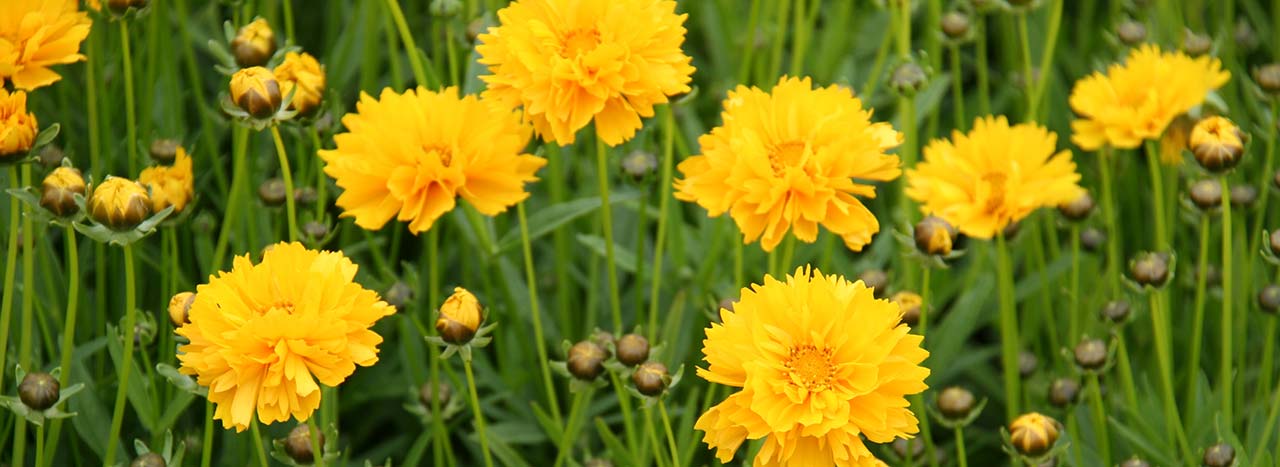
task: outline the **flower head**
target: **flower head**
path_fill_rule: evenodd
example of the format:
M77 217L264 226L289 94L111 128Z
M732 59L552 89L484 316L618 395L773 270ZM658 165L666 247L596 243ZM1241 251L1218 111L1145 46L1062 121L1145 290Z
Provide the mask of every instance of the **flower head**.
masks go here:
M1075 200L1083 191L1078 185L1080 178L1069 151L1055 152L1057 138L1055 134L1035 124L1021 124L1010 126L1004 116L979 118L969 133L954 132L951 140L935 140L924 149L924 161L907 171L906 195L921 203L922 212L941 217L966 235L977 238L990 238L1010 224L1019 221L1040 207L1052 207Z
M482 311L478 299L467 290L461 287L455 287L454 292L444 303L439 310L440 315L435 323L435 327L445 341L452 344L463 344L469 341L475 334L483 320Z
M38 122L36 116L28 112L26 107L27 95L24 91L15 91L11 93L0 87L0 162L7 161L13 157L25 154L31 149L38 134Z
M1212 116L1199 121L1194 126L1189 137L1189 146L1200 165L1210 172L1220 172L1228 170L1236 166L1244 155L1244 144L1247 139L1246 134L1235 124L1229 119L1219 116Z
M175 331L191 342L178 348L182 374L195 375L199 384L208 387L208 399L216 405L214 418L222 421L224 428L247 429L254 415L265 423L284 421L292 417L304 422L320 404L321 394L319 384L336 387L354 372L356 365L369 366L377 362L381 337L370 329L377 320L394 313L394 309L379 299L378 295L354 282L358 266L339 252L310 251L298 243L278 243L265 252L259 264L253 264L247 255L235 259L232 270L211 277L208 283L199 286L188 315L190 322Z
M239 67L251 67L264 66L275 52L276 48L274 33L265 19L259 18L240 28L231 43L232 53Z
M1047 452L1056 442L1059 436L1059 426L1056 420L1038 413L1032 412L1020 416L1009 425L1010 441L1019 452L1028 456L1038 456Z
M1158 46L1148 44L1132 50L1125 63L1111 65L1105 74L1097 72L1076 82L1068 101L1079 118L1072 122L1072 141L1082 149L1090 151L1106 146L1121 148L1135 148L1145 140L1158 138L1174 118L1201 104L1210 92L1224 85L1230 79L1230 72L1223 70L1219 60L1209 57L1193 58L1180 52L1162 52Z
M757 88L737 87L724 102L723 124L698 140L703 153L683 161L678 167L684 178L675 182L677 199L697 202L714 217L728 211L748 242L760 238L762 248L771 252L790 230L802 241L814 242L820 224L843 239L847 247L858 252L880 228L877 219L856 196L875 198L875 188L864 181L891 181L900 174L898 157L884 153L902 142L902 136L887 123L871 123L871 113L849 89L836 86L814 89L808 78L784 78L768 93Z
M194 292L180 292L172 297L168 304L167 309L169 317L174 328L178 328L189 322L189 313L196 296Z
M675 14L676 2L667 0L518 0L498 11L499 25L478 36L479 63L487 65L491 75L481 76L488 86L484 95L512 107L524 107L524 113L545 140L563 145L575 142L575 133L594 120L596 134L611 147L631 139L642 125L640 118L654 116L654 105L668 102L668 96L688 92L692 73L691 58L681 50L686 30L682 25L687 16Z
M326 79L324 69L314 57L307 53L287 52L283 62L273 70L281 89L282 96L288 96L292 91L293 95L289 108L296 111L302 115L310 115L319 107L326 87Z
M458 89L450 87L438 93L421 88L400 93L385 89L378 100L363 94L354 113L346 115L342 120L348 132L335 135L336 149L318 152L326 164L325 171L345 191L335 202L344 210L342 217L355 217L355 223L366 229L379 229L392 218L408 222L409 231L416 233L428 230L438 218L455 207L457 197L462 197L484 215L495 215L528 197L523 184L537 180L534 173L546 163L544 159L523 153L531 132L516 113L498 108L474 96L458 97Z
M151 202L145 188L138 182L124 178L116 177L107 177L104 181L94 187L88 201L89 214L95 221L117 231L131 230L151 215Z
M722 462L728 462L745 439L766 439L754 465L831 465L842 466L882 465L870 452L862 439L882 444L917 432L917 417L910 411L905 396L925 390L929 370L919 365L929 354L920 347L922 339L901 323L901 310L891 302L875 298L872 291L861 283L800 268L783 283L767 275L763 283L744 290L733 311L721 309L722 324L713 324L706 332L703 351L709 366L696 372L707 381L742 388L701 416L694 427L707 433L704 439Z
M42 182L41 190L40 205L56 215L62 217L70 216L78 212L79 208L74 195L84 195L86 191L86 185L83 177L79 170L71 167L59 167L48 174Z
M86 13L78 11L77 2L72 0L7 0L0 3L0 89L8 81L16 89L31 90L51 84L62 78L49 67L85 60L85 56L79 53L80 45L89 34L91 21Z
M269 117L277 112L282 102L282 97L280 85L271 71L259 66L241 69L232 75L229 86L232 100L239 108L255 118L264 118Z
M147 187L150 193L153 211L158 212L172 205L175 213L183 211L192 198L194 192L193 181L192 159L188 156L184 148L178 147L175 154L174 164L170 166L154 166L143 170L140 175L138 181Z

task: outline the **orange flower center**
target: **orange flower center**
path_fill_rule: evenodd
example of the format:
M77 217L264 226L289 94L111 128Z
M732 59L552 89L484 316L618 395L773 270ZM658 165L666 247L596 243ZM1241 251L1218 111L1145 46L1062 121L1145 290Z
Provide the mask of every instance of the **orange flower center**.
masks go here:
M768 156L771 167L775 175L781 176L787 168L801 166L804 161L804 152L806 145L803 141L789 141L777 145L771 150Z
M452 160L452 154L451 149L445 146L424 146L423 149L428 155L435 154L439 159L441 164L445 167L450 167Z
M563 40L563 55L567 58L571 58L586 54L594 50L600 43L600 33L593 28L589 29L575 29L566 34Z
M807 344L793 347L783 365L787 370L793 384L804 388L812 392L822 391L830 387L832 381L836 375L836 366L833 361L833 351L829 348L819 348Z
M982 181L985 185L987 192L984 207L984 211L988 213L994 213L1004 204L1005 186L1007 177L1004 173L990 172L982 176Z

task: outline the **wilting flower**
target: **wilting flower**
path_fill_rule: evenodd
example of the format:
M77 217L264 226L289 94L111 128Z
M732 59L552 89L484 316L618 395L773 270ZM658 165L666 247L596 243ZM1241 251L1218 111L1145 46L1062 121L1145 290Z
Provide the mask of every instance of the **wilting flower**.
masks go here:
M704 154L685 159L678 167L685 178L675 181L677 199L696 202L716 217L727 211L743 233L745 243L760 239L763 250L772 251L790 229L799 240L814 242L820 224L843 239L847 247L858 252L880 228L877 219L855 196L875 198L875 188L864 181L891 181L900 174L898 157L884 153L902 142L902 136L887 123L871 123L871 113L849 89L836 86L813 89L808 78L782 78L771 92L740 86L724 101L723 124L698 140Z
M276 46L274 39L274 33L265 19L259 18L240 28L231 43L232 53L239 67L253 67L265 65L275 52Z
M766 275L764 283L744 290L733 311L721 309L722 324L713 324L706 332L703 351L709 366L697 373L708 381L742 388L700 417L694 427L707 433L704 439L722 462L728 462L745 439L766 439L755 461L756 466L806 465L843 466L882 465L864 445L864 439L882 444L917 432L917 419L908 408L906 396L924 391L930 370L919 365L929 354L920 347L922 339L901 323L902 312L894 303L879 299L860 281L851 283L842 278L800 268L784 283Z
M689 92L692 72L691 59L681 49L686 30L682 25L688 15L676 15L676 2L665 0L578 1L574 0L517 0L498 12L499 25L478 37L479 63L487 65L491 74L481 77L488 85L484 95L513 108L523 106L525 114L545 140L563 145L574 143L576 132L594 120L596 133L608 145L615 146L632 138L642 125L640 118L654 116L654 105L668 102L668 96Z
M252 67L239 70L232 75L229 86L232 101L242 110L255 118L266 118L276 113L281 105L283 99L280 86L272 72L262 67Z
M235 258L232 270L210 278L209 284L200 285L188 314L189 322L175 331L191 342L180 347L181 373L196 376L199 384L208 387L208 399L216 405L214 415L225 427L245 431L255 414L264 423L282 422L292 417L304 422L320 404L321 394L319 384L336 387L354 372L356 365L369 366L377 362L381 337L369 328L379 319L394 313L394 309L379 299L378 295L353 281L359 267L339 252L310 251L298 243L279 243L266 250L260 263L254 265L247 255Z
M392 218L409 222L409 230L415 234L428 230L438 217L454 208L459 195L484 215L495 215L528 197L523 184L537 180L534 173L546 163L544 159L523 153L531 133L515 112L501 109L473 96L459 97L457 88L450 87L438 93L421 88L400 93L385 88L379 100L364 93L357 105L357 113L347 114L342 121L348 132L335 135L336 149L320 151L319 155L326 162L325 171L345 191L335 202L344 210L342 217L355 217L355 223L364 229L379 229Z
M70 216L78 212L79 207L75 199L76 195L84 195L86 191L86 185L83 177L79 170L71 167L59 167L48 174L42 181L40 205L56 215L62 217Z
M107 226L113 230L122 231L133 229L151 215L150 207L151 203L146 189L138 182L124 178L108 176L105 180L94 187L88 201L88 207L91 217L99 223Z
M16 89L31 90L51 84L62 78L49 67L56 65L73 63L87 58L78 52L80 45L89 34L91 21L86 13L78 11L77 2L69 0L6 0L0 3L0 89L8 80Z
M977 119L972 130L966 134L954 132L951 140L935 140L924 149L924 160L906 173L908 184L905 194L920 203L923 212L941 217L966 235L977 238L990 238L1010 224L1019 221L1040 207L1052 207L1075 200L1083 191L1078 185L1080 178L1069 151L1055 152L1057 139L1055 134L1035 124L1010 125L1004 116Z
M38 122L35 115L26 111L27 94L21 90L10 93L0 86L0 162L5 162L16 156L26 154L32 147L38 134Z
M287 96L293 91L290 109L295 110L302 115L309 115L317 109L322 99L326 86L326 79L324 69L314 57L307 53L287 52L283 62L274 69L274 73L279 85L282 96Z
M143 170L140 175L138 181L149 189L153 212L159 212L172 205L175 213L183 211L192 198L194 192L192 160L187 154L184 148L178 147L175 154L174 164L170 166L154 166Z
M1173 119L1202 103L1210 92L1224 85L1230 79L1230 72L1223 70L1218 60L1207 56L1194 58L1180 52L1162 52L1158 46L1147 44L1131 51L1125 63L1111 65L1105 74L1097 72L1076 82L1068 102L1079 118L1072 122L1072 141L1082 149L1091 151L1106 146L1121 148L1135 148L1145 140L1159 138Z

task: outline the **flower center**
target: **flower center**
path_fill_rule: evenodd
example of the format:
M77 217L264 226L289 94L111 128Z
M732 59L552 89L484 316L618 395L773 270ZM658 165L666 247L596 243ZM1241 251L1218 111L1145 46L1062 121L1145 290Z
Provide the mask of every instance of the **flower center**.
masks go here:
M777 145L773 147L768 156L771 167L775 175L781 176L787 168L801 166L804 161L804 152L806 145L803 141L789 141Z
M788 357L782 364L787 370L793 384L803 387L812 392L822 391L830 387L832 381L835 377L836 367L833 361L833 351L829 348L818 348L812 345L800 345L792 348Z
M441 164L445 167L450 167L452 160L452 156L451 149L445 146L424 146L423 149L428 155L434 154L438 156Z
M593 51L600 43L600 35L598 31L593 28L589 29L576 29L571 31L564 36L563 43L563 55L570 58L579 56Z
M990 172L981 177L987 191L984 207L984 211L988 213L994 213L1004 204L1006 176L1004 173Z

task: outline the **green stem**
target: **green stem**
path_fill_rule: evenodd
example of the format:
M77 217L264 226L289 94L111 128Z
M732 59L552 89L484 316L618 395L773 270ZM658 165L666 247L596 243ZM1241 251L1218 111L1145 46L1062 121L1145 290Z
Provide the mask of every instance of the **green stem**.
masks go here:
M118 21L119 29L121 36L121 47L123 83L125 90L125 101L127 137L125 144L128 156L128 174L137 174L136 166L137 162L137 147L138 143L136 123L136 115L133 76L132 62L128 29L128 21Z
M74 228L68 225L64 229L64 239L66 254L68 285L68 292L62 344L61 348L59 385L63 388L69 387L69 383L71 371L71 357L73 353L74 347L80 283L78 251L75 232ZM50 433L48 444L50 452L57 452L63 419L56 419L51 422ZM43 463L37 463L37 466L44 467Z
M1155 226L1155 246L1158 251L1167 252L1170 247L1168 238L1164 199L1163 176L1159 160L1159 155L1152 140L1148 140L1146 144L1147 160L1152 186L1152 202ZM1119 233L1108 233L1113 236ZM1229 193L1224 190L1224 194Z
M965 439L963 427L957 426L953 428L955 436L957 462L959 467L968 467L968 462L965 444Z
M17 197L9 196L10 202L9 212L10 216L9 223L3 295L0 299L0 362L8 362L5 358L7 354L10 324L11 323L17 260L18 242L21 214L21 205ZM16 190L22 188L18 169L16 165L9 165L9 175L11 188ZM4 387L3 382L3 376L8 364L0 364L0 387Z
M251 419L251 435L253 439L254 452L257 460L260 467L269 467L269 465L264 447L260 430L258 418L256 414L254 414Z
M677 445L668 414L665 405L665 401L659 398L658 403L659 411L662 419L669 448L673 461L672 466L680 465Z
M951 75L952 92L953 120L953 126L959 131L964 131L967 125L964 96L964 89L961 68L959 45L951 44L949 48Z
M215 410L211 400L206 399L205 415L203 436L201 448L201 458L200 467L210 467L213 450L212 448L214 428L213 422Z
M1035 85L1032 89L1031 100L1038 109L1040 102L1043 98L1056 49L1063 12L1063 0L1052 0L1046 36L1046 42L1040 63L1040 77L1034 81Z
M644 464L647 459L649 452L649 440L653 440L653 447L652 452L654 455L654 462L657 467L665 467L666 465L664 458L661 454L660 439L652 420L652 410L646 409L644 412L644 422L646 433L646 440L642 450L645 454L645 459L638 463ZM678 463L671 466L675 467Z
M1015 301L1013 287L1013 272L1007 244L1002 231L997 236L997 269L999 288L1000 327L1005 397L1006 418L1011 419L1020 414L1021 394L1018 364L1019 340Z
M1256 392L1259 399L1265 399L1272 385L1272 379L1275 345L1277 330L1277 318L1273 315L1264 316L1265 322L1264 340L1261 369Z
M932 310L929 305L931 274L931 267L926 266L922 268L920 293L921 301L918 322L918 333L927 339L928 334L929 318ZM931 426L930 417L922 416L919 421L921 437L924 439L925 455L931 467L938 467L938 460L935 454L936 449L931 434ZM925 407L923 393L914 395L911 404L918 407L923 411Z
M1111 163L1112 150L1108 147L1104 147L1097 157L1098 165L1101 181L1102 208L1106 227L1107 257L1107 270L1108 280L1111 286L1111 293L1114 297L1121 292L1119 273L1121 267L1119 245L1119 232L1116 225L1116 212L1117 206L1114 200L1112 190Z
M610 304L614 330L617 335L621 335L624 331L622 322L620 298L615 256L609 185L609 175L606 145L602 139L597 136L596 141L596 154L598 183L601 200L601 222L604 238L607 264L606 268L610 293Z
M987 31L985 14L979 13L975 15L975 43L978 96L980 115L991 115L991 108L988 49L987 48Z
M671 181L672 175L674 152L674 141L676 130L673 109L668 105L662 111L663 147L663 158L659 183L661 187L659 202L659 210L653 256L653 266L649 305L648 338L651 342L655 342L658 318L659 296L663 274L663 265L669 207L673 186Z
M884 34L879 45L868 77L859 95L866 99L872 98L883 76L883 68L886 62L893 36L892 34Z
M1117 347L1117 371L1119 372L1121 385L1126 401L1130 407L1134 407L1138 406L1138 398L1131 365L1131 361L1127 349L1127 345L1122 333L1116 333Z
M1070 306L1068 332L1068 342L1078 342L1080 335L1080 323L1081 317L1080 305L1081 297L1079 293L1080 283L1080 252L1081 248L1079 236L1080 229L1078 224L1073 223L1070 228L1071 242L1071 267L1070 290L1069 298Z
M121 430L126 403L126 397L133 365L133 359L136 312L135 314L136 302L135 273L132 245L123 246L126 285L126 300L124 328L124 346L121 366L117 369L119 382L107 444L106 453L104 457L104 465L114 466L116 448L119 444ZM114 338L113 335L106 338Z
M790 76L799 76L802 74L807 43L809 32L807 26L805 10L806 0L796 0L794 7L794 12L791 16L793 20L793 26L791 60L789 70Z
M575 393L571 406L567 421L561 434L558 446L558 453L554 463L554 467L560 467L571 454L573 441L577 439L577 430L579 429L581 414L584 405L590 398L593 389L585 389Z
M1072 441L1070 444L1072 458L1074 462L1069 465L1080 466L1084 466L1081 447L1082 441L1078 426L1078 417L1076 417L1073 408L1068 408L1066 415L1066 424L1069 436Z
M759 0L752 0L746 31L748 36L744 39L742 54L742 59L737 76L737 83L748 84L749 76L754 55L755 49L761 1Z
M474 419L486 467L493 467L493 462L489 449L484 419L481 410L471 363L469 359L464 358L463 361Z
M324 162L317 160L316 176L317 194L317 200L315 204L315 220L319 222L323 222L328 203L328 192L327 194L328 182L324 169ZM319 130L312 126L308 132L311 138L313 146L317 152L323 149L323 145L319 136Z
M286 210L288 226L288 237L290 242L294 242L298 240L299 236L294 195L294 187L292 175L288 159L288 154L286 150L277 125L272 125L271 130L277 152L281 173L285 186Z
M1111 454L1110 441L1107 426L1107 415L1098 380L1098 376L1095 372L1088 375L1088 387L1090 394L1090 403L1092 411L1094 426L1094 433L1100 448L1100 455L1103 463L1107 465L1111 465Z
M787 20L789 16L790 6L794 0L776 0L777 10L775 28L768 71L768 79L774 79L781 73L782 61L785 40L787 36Z
M248 180L246 156L248 133L248 128L238 127L233 131L233 173L226 213L223 219L213 256L211 272L220 270L229 245L230 234L236 222L241 216L239 211L249 195L247 184Z
M534 329L537 353L541 370L543 382L552 416L557 426L562 424L560 409L548 364L548 358L545 344L540 307L537 290L537 284L526 212L523 201L517 205L517 212L520 225L523 255L524 257L527 288L529 292L529 300Z
M314 465L318 467L325 467L324 450L323 442L321 443L322 430L316 424L315 417L310 417L307 422L312 450L315 462ZM285 0L286 4L289 1Z
M1193 319L1190 347L1188 355L1188 367L1187 388L1183 405L1189 407L1198 400L1197 394L1199 385L1200 363L1200 356L1205 316L1205 301L1207 282L1208 255L1210 234L1210 223L1207 215L1202 215L1199 224L1199 244L1197 266L1197 275L1194 294Z
M1027 99L1027 108L1026 121L1036 121L1038 103L1033 96L1033 92L1035 79L1030 48L1027 17L1028 13L1024 11L1017 14L1018 28L1019 37L1023 62L1023 66L1022 70L1023 74L1024 91Z
M1232 285L1233 274L1232 267L1232 218L1230 202L1222 202L1222 291L1221 359L1220 364L1219 386L1221 395L1221 404L1220 409L1223 415L1223 420L1227 427L1234 425L1232 394L1233 362L1232 358L1233 340L1233 319L1235 311L1232 307L1232 299L1234 292ZM1219 180L1224 197L1230 193L1226 175L1221 175Z
M1180 446L1185 459L1193 459L1190 448L1186 441L1179 413L1174 399L1172 377L1172 364L1170 351L1171 341L1169 329L1165 324L1168 320L1160 294L1156 291L1149 291L1148 295L1151 312L1151 319L1155 340L1161 387L1163 408L1166 427L1167 444Z
M386 0L386 3L398 30L400 35L400 40L404 47L409 58L411 67L413 71L418 86L427 86L429 83L427 73L410 30L400 6L398 0Z
M1260 459L1268 446L1272 446L1271 441L1273 431L1280 416L1280 388L1273 389L1273 397L1272 401L1269 405L1267 420L1252 457L1254 459Z
M293 0L281 0L282 14L286 33L286 37L289 44L297 44L296 40L293 13L291 4Z
M37 425L36 430L36 466L43 466L45 458L44 425Z
M622 413L628 450L630 454L634 456L637 445L638 436L635 431L632 413L630 396L625 390L622 383L614 372L608 372Z
M458 62L454 45L454 37L453 26L451 22L446 22L445 27L445 33L443 43L446 53L449 74L447 82L454 84L460 84L458 70Z

